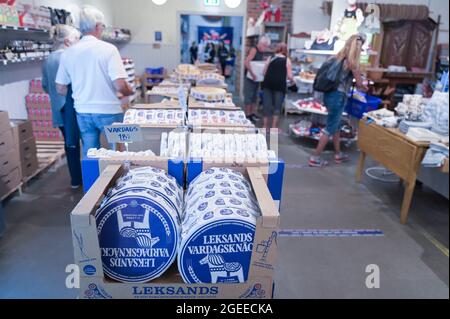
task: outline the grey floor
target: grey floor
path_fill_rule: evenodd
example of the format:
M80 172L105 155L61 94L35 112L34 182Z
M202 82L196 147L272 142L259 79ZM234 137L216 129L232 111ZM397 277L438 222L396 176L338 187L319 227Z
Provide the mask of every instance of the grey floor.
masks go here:
M365 177L361 185L354 182L355 163L358 153L355 145L346 150L352 155L352 162L339 166L333 165L323 169L313 169L305 166L315 144L311 142L298 140L283 134L280 138L280 155L287 163L283 194L281 214L282 229L380 229L385 235L381 237L320 238L279 237L279 261L276 276L276 298L449 298L449 259L436 244L440 243L447 248L449 244L449 227L448 200L425 187L417 187L408 223L405 227L399 223L399 213L403 191L399 184L384 184ZM3 204L8 228L0 241L0 298L75 298L78 291L65 289L65 267L73 261L69 214L82 195L81 191L73 191L69 188L66 167L62 167L55 172L50 172L33 182L22 197L15 197ZM377 264L380 269L380 289L369 289L365 287L366 276L365 269L368 264ZM291 116L282 123L286 133L288 123L297 118ZM332 154L329 150L325 155L331 158Z

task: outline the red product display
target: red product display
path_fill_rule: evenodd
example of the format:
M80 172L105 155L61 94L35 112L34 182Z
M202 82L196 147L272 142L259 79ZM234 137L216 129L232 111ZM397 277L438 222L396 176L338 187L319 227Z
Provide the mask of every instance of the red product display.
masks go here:
M53 128L52 113L49 95L45 93L42 88L42 81L39 79L34 79L30 81L29 94L25 98L28 115L28 119L32 121L33 131L36 140L47 141L62 141L63 139L59 128Z

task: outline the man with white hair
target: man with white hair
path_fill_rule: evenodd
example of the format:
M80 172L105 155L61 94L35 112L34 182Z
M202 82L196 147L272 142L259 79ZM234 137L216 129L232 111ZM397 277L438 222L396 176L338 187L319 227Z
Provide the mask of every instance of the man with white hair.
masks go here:
M248 119L254 122L260 119L256 116L257 110L257 100L259 88L259 82L257 82L257 76L252 68L251 62L256 61L264 61L264 53L267 51L271 44L270 38L264 35L259 40L257 46L251 48L247 57L245 61L246 72L248 72L251 78L250 80L249 76L245 76L244 89L244 98L245 112Z
M123 114L121 98L133 95L132 89L126 81L127 75L118 49L113 45L100 40L105 26L103 13L91 6L83 6L80 11L79 25L83 36L78 44L65 50L62 56L56 79L58 94L66 95L69 83L72 87L75 108L83 145L83 154L85 157L89 148L100 148L100 135L106 126L123 121Z

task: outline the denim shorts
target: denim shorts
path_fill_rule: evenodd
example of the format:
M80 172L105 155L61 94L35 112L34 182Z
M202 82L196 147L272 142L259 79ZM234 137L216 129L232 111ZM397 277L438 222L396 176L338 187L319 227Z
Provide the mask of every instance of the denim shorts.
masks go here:
M249 105L258 103L257 102L257 100L260 83L252 80L246 77L245 76L244 85L244 105Z
M324 103L328 111L327 124L325 130L325 134L331 136L338 132L340 127L340 124L343 112L344 112L347 99L347 97L345 93L338 91L331 91L333 92L328 92L324 94Z
M285 96L285 93L281 91L275 91L268 89L264 89L263 103L264 107L264 117L279 116L281 113L281 111L283 104Z

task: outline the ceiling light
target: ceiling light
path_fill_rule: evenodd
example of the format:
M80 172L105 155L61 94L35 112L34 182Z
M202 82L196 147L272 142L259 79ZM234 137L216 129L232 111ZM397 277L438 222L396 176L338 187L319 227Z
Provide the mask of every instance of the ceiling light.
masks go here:
M153 3L160 6L165 4L167 1L168 0L152 0Z
M225 0L225 2L226 6L227 6L232 9L234 9L240 6L240 5L242 1L240 0Z

